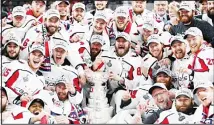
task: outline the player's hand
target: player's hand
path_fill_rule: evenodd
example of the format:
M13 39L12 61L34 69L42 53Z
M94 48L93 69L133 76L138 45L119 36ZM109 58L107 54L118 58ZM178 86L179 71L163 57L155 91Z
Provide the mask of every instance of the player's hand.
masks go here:
M133 124L142 124L142 120L141 115L138 111L133 117Z
M74 94L76 91L75 86L74 88L73 83L67 83L66 85L66 89L72 94Z
M124 101L129 101L127 100L131 99L131 96L129 92L127 90L122 97L123 102Z
M192 70L187 68L181 68L177 70L179 73L184 73L191 74L192 72Z
M167 58L163 59L159 61L160 66L162 66L167 65L165 66L170 65L171 65L171 60Z
M43 111L41 112L37 115L34 115L36 116L31 118L31 123L35 123L35 122L43 120L41 119L44 118L48 118L49 116L49 114L47 112Z
M21 103L22 102L27 101L25 102L29 102L34 98L30 95L22 95L20 98Z
M80 41L80 38L78 34L75 34L75 36L74 34L70 40L72 43L75 43Z

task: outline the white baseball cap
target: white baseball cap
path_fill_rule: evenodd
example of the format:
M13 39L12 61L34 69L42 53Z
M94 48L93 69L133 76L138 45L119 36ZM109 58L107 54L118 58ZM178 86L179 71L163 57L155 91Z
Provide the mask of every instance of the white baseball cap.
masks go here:
M45 49L43 45L39 44L33 44L29 49L29 53L30 53L36 50L40 51L44 56L45 54Z
M45 5L47 2L46 0L32 0L35 1L40 1L44 2Z
M103 11L99 11L97 12L96 12L94 16L94 20L101 19L103 19L106 23L107 21L107 17L105 12Z
M194 87L193 94L195 94L198 88L204 88L213 87L213 83L211 81L207 80L202 80L204 81L200 80L199 81L195 81L194 84L195 86Z
M154 25L153 21L145 21L143 24L142 28L144 28L150 31L153 31L154 29Z
M171 77L172 75L172 74L169 68L163 67L162 67L158 69L155 76L156 76L160 73L164 73Z
M83 3L79 2L75 3L72 7L72 10L74 10L78 8L82 8L85 12L85 5Z
M147 44L148 47L149 45L149 44L154 42L155 43L161 44L161 42L159 37L160 36L156 34L152 34L152 35L148 37Z
M172 46L175 41L180 41L178 42L186 43L185 40L186 39L182 39L184 38L180 35L175 35L177 36L173 36L170 40L170 46Z
M193 95L191 90L187 88L178 88L180 89L176 91L175 98L177 98L179 96L184 95L190 98L193 98Z
M95 42L99 42L102 46L104 44L103 37L104 36L98 35L93 35L91 39L91 44Z
M153 95L152 94L152 91L156 88L160 88L164 89L168 91L168 90L164 84L165 83L155 83L149 90L149 94Z
M60 1L56 1L55 4L55 5L59 5L60 3L65 2L68 6L70 4L68 0L58 0Z
M11 31L11 32L8 33L6 37L6 43L4 45L4 49L9 43L13 42L12 43L18 44L16 45L21 46L21 38L15 34L15 33Z
M188 38L187 37L187 35L199 36L203 36L202 32L199 28L195 27L190 27L185 33L184 39Z
M17 6L13 8L12 13L13 18L14 17L18 15L25 17L26 15L26 11L24 7L20 6Z
M60 15L58 10L54 9L50 9L46 11L45 17L48 19L49 19L55 16L56 17L60 19Z
M180 3L180 6L179 10L184 9L188 11L196 10L195 9L195 2L191 1L183 1Z
M119 32L117 35L116 40L119 38L123 38L128 41L131 42L131 39L130 35L125 32Z
M115 17L121 16L127 18L129 15L127 7L123 6L118 7L115 11Z
M54 42L54 46L53 49L60 48L65 49L63 50L68 51L68 43L66 42L67 41L61 38L54 37L52 38Z

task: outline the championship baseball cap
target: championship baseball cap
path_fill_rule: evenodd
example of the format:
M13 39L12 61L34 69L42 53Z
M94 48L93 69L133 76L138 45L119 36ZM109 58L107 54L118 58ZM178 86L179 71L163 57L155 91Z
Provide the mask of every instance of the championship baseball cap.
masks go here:
M68 0L57 0L55 4L55 5L59 5L60 3L65 2L68 6L70 4Z
M213 87L213 83L211 81L207 80L202 80L204 81L200 80L198 81L193 82L195 83L194 86L195 84L193 92L194 95L196 93L198 88L204 88Z
M115 17L117 17L121 16L127 18L129 15L127 7L123 6L118 7L115 11Z
M12 13L13 18L14 17L18 15L25 17L26 15L26 11L24 7L20 6L17 6L13 8Z
M197 36L203 36L202 32L199 28L195 27L190 27L185 33L184 39L186 39L188 35Z
M43 100L38 98L36 98L30 103L29 107L33 105L35 102L36 104L36 102L41 104L44 109L45 104Z
M189 11L195 10L195 2L193 1L183 1L180 3L180 7L179 10L183 9Z
M152 91L156 88L160 88L164 89L168 91L168 90L164 84L165 83L155 83L149 90L149 94L153 95L152 94Z
M128 41L131 42L131 38L130 35L125 32L121 32L117 34L116 40L119 38L123 38Z
M180 89L176 91L175 98L180 97L178 96L184 95L190 98L193 98L193 95L190 89L186 88L178 88Z
M170 46L172 46L174 42L179 41L179 42L186 43L185 40L186 39L182 39L184 38L180 35L175 35L177 36L173 36L170 41Z
M45 17L48 19L49 19L55 16L56 17L60 19L60 15L58 10L54 9L50 9L46 11Z
M144 28L150 31L153 31L154 29L154 25L153 21L150 21L148 20L144 22L142 28Z
M53 37L54 45L53 49L60 48L65 49L63 50L68 51L68 43L66 42L67 41L61 38Z
M62 84L60 83L66 84L67 83L65 78L63 74L61 77L56 80L56 84L54 85Z
M16 33L12 31L8 33L6 37L6 43L4 45L4 49L9 43L13 42L12 43L18 44L16 45L21 46L21 38L15 34Z
M99 11L95 13L94 20L101 19L103 19L106 23L107 21L107 17L104 11Z
M172 75L172 74L169 68L163 67L162 67L158 69L155 76L156 76L160 73L164 73L171 77Z
M85 12L85 5L83 3L79 2L75 3L72 7L72 10L74 10L78 8L82 8Z
M91 44L95 42L99 42L102 46L104 44L103 37L102 35L93 35L91 39Z
M148 37L147 44L148 47L150 45L148 44L155 42L153 43L157 43L160 44L161 42L159 37L160 36L156 34L152 34L152 35Z
M45 54L45 49L43 45L39 44L34 44L28 49L30 50L29 53L30 53L36 50L40 51L44 56Z

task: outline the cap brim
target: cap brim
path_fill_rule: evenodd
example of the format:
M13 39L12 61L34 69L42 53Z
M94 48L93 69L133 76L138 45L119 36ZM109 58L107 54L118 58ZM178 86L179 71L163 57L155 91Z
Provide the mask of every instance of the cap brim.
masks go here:
M44 52L39 49L34 49L29 52L32 53L32 52L38 50L36 51L40 51L44 56L45 54L45 52Z
M10 43L14 43L18 46L21 46L21 44L16 41L12 40L9 41L11 42L7 42L5 43L3 48L4 48Z
M118 36L117 38L116 36L116 40L119 38L123 38L127 41L129 41L127 42L131 41L122 36Z
M101 19L105 21L106 23L107 21L107 19L100 17L96 17L93 19L98 20L96 19Z
M153 31L154 29L155 28L146 24L145 24L141 27L150 31Z
M56 17L60 19L60 16L55 14L53 15L51 15L47 16L47 19L49 19L53 17Z
M172 41L171 40L170 46L172 46L175 42L179 42L184 43L186 42L176 39Z
M191 98L191 96L185 93L182 93L178 95L174 98L178 98L180 96L185 96L189 98Z
M156 85L152 86L149 90L149 94L153 95L152 94L152 92L155 88L159 88L164 89L166 90L166 89L160 86Z
M35 99L31 102L31 103L29 107L34 103L37 102L41 104L44 109L45 104L43 100L38 98L37 98Z
M67 51L67 48L61 45L58 45L56 46L52 49L60 48L65 49L63 50Z
M148 42L147 45L148 47L150 43L158 43L158 44L162 43L157 40L153 40L152 42Z
M181 7L180 6L179 11L183 9L188 11L192 11L192 9L185 7Z
M193 91L193 95L194 93L195 95L198 88L203 88L214 87L210 85L206 85L202 84L204 85L200 85L196 87Z
M17 13L12 14L13 17L18 16L23 16L23 17L27 14L17 12Z

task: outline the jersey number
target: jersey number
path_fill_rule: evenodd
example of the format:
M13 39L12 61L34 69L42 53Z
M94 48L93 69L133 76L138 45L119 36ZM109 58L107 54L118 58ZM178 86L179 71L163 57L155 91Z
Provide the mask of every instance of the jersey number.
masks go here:
M7 77L11 70L12 69L5 68L5 70L3 74L4 77Z
M137 69L137 75L142 75L141 70L141 68L139 66Z
M207 58L208 62L208 65L214 65L214 59Z

